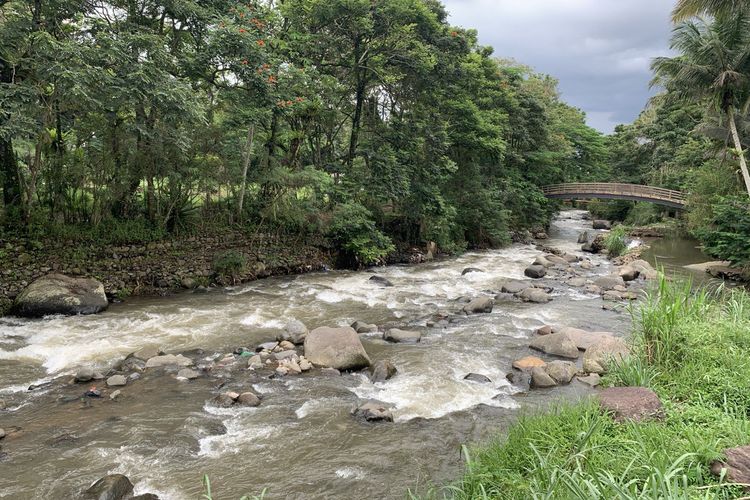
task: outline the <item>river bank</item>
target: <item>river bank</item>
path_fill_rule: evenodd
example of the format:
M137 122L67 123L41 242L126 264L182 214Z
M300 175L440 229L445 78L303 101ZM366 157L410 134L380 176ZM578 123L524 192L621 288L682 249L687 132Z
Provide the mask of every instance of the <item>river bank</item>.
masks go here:
M580 232L592 228L582 212L565 212L551 225L547 247L563 255L577 254L575 263L527 243L411 266L386 266L369 272L336 271L277 277L202 293L185 293L161 298L134 297L122 304L114 304L103 314L42 320L3 319L0 323L0 398L5 400L6 410L0 411L0 425L8 434L2 444L5 467L11 472L0 483L2 493L68 497L106 474L125 473L134 482L137 492L157 492L162 499L195 498L201 494L200 477L209 473L217 497L234 498L268 488L268 498L349 498L352 494L373 494L383 498L402 497L406 489L420 483L438 484L456 477L461 466L459 450L463 443L487 438L515 420L520 411L544 408L559 398L578 400L593 389L574 379L556 387L526 391L519 380L507 380L513 361L532 355L545 357L529 347L545 324L620 335L629 330L629 318L622 313L626 301L594 284L617 270L601 255L583 255L577 242ZM319 369L301 370L307 352L296 347L295 360L289 350L264 353L280 362L261 369L249 369L258 346L277 338L288 322L297 320L310 327L345 327L357 321L378 327L358 336L373 365L389 362L398 370L396 376L384 381L372 380L367 372L344 372L333 377ZM369 423L351 415L352 410L373 399L387 406L394 422ZM159 349L189 362L191 373L180 373L183 367L137 367L158 356ZM467 315L461 313L474 298L495 299L492 312ZM234 392L239 396L248 391L260 398L261 405L249 406L216 398ZM385 338L392 328L419 333L419 343L392 342ZM276 370L288 354L303 373L280 375ZM502 289L520 282L535 292L525 300ZM535 261L547 270L544 277L530 280L524 271ZM629 295L640 283L628 285L614 279L608 286L625 288ZM101 398L87 396L91 384L100 392ZM268 470L285 471L269 480ZM248 471L247 458L252 457L254 467ZM32 469L45 471L41 478Z
M526 416L508 430L507 435L468 451L465 475L453 491L457 498L497 497L505 499L548 498L593 499L624 498L746 498L743 487L747 487L750 421L747 414L750 373L750 313L750 296L741 289L719 295L662 279L635 312L635 327L630 340L632 357L615 367L603 378L603 385L612 387L579 404L565 404L552 412ZM641 396L615 408L605 402L606 391L632 391L638 386ZM639 406L648 412L638 413Z

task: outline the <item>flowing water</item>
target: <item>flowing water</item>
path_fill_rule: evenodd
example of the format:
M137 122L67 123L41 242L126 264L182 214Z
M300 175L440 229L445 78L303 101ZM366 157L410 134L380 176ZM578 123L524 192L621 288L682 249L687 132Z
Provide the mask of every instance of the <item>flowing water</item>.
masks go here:
M425 326L435 312L453 313L460 308L459 297L474 297L497 292L505 279L524 279L523 270L540 252L530 245L514 245L505 249L475 253L414 266L392 266L368 272L340 271L270 279L207 294L186 293L167 298L131 299L95 316L26 320L0 319L0 396L8 408L0 413L0 428L12 431L0 444L0 498L72 498L95 480L111 472L129 476L139 492L154 492L164 499L197 499L202 495L201 475L209 474L216 499L230 499L267 490L267 498L402 498L408 489L447 482L461 474L461 444L485 440L502 432L518 415L560 399L573 400L588 393L583 384L520 394L504 379L514 359L529 354L528 341L537 326L551 324L628 333L629 315L601 309L602 299L552 279L543 281L554 287L554 300L547 304L527 304L508 299L498 302L491 314L469 316L442 328ZM269 379L244 369L186 382L169 375L148 375L124 388L117 401L81 399L82 385L69 384L70 376L80 366L95 366L103 371L129 353L145 345L157 345L169 352L186 352L208 361L242 346L251 347L271 339L293 317L310 327L348 325L354 321L420 328L425 334L418 345L388 344L372 333L362 337L372 360L390 359L400 371L393 379L372 385L362 373L329 378L315 371L300 376ZM554 221L546 245L578 253L577 235L592 226L582 211L565 211ZM351 417L351 408L369 397L394 405L395 423L367 424ZM209 402L220 390L252 388L264 396L258 408L217 408ZM603 257L590 256L598 266L584 276L608 274L611 266ZM469 372L485 374L493 383L483 384L462 379ZM384 289L367 279L375 272L395 283ZM485 271L461 275L465 267L477 267Z

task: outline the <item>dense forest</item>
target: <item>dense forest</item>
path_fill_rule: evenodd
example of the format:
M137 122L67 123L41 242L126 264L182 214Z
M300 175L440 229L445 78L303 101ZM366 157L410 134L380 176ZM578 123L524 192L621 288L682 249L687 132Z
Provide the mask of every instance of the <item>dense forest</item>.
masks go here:
M652 84L661 90L632 124L618 126L608 141L609 161L612 180L665 187L688 192L688 210L684 220L687 231L699 239L708 253L744 266L750 265L750 184L744 151L750 143L750 10L746 2L720 1L711 3L684 0L678 4L676 23L671 42L675 56L658 58L653 61L654 78ZM602 215L640 225L659 221L663 216L662 209L653 205L616 202L599 207ZM714 3L720 6L719 10L708 11L711 16L693 17Z
M117 0L108 2L73 0L3 0L0 5L0 170L2 177L4 231L38 234L96 234L103 238L148 239L228 227L267 227L291 233L324 235L362 263L376 262L400 243L418 245L433 241L447 251L506 243L512 230L544 226L555 207L542 196L539 186L557 181L606 177L606 138L586 125L584 113L562 102L553 79L516 62L495 58L490 48L478 45L476 31L450 26L444 6L433 0L291 0L262 2Z

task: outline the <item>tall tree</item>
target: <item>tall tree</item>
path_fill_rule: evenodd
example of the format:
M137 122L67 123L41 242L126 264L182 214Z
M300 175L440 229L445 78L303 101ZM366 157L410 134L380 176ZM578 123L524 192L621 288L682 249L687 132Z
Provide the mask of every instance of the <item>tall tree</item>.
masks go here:
M675 23L684 21L692 17L706 14L717 16L729 15L743 11L747 11L749 6L747 0L679 0L672 13L673 19Z
M750 101L750 14L740 13L733 16L722 17L710 22L700 19L683 23L675 28L670 46L681 53L677 57L657 57L651 65L656 74L652 84L664 83L677 96L688 101L707 101L710 106L725 117L729 126L747 191L750 196L750 175L735 119L738 110L746 110Z

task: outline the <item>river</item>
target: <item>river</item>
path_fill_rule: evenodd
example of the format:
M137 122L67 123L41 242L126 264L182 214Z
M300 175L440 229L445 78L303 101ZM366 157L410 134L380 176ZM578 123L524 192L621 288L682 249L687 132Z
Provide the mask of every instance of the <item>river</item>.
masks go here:
M524 279L523 270L540 252L531 245L518 244L499 250L466 253L460 257L411 266L392 266L364 272L337 271L268 279L205 294L186 293L164 298L134 298L95 316L46 318L42 320L0 319L0 396L8 409L0 411L0 428L13 431L0 444L0 498L72 498L97 479L109 473L123 473L132 479L138 492L153 492L163 499L200 499L203 473L210 475L215 499L233 499L267 490L266 498L403 498L408 488L423 490L431 484L441 485L459 476L461 468L461 445L485 440L502 432L518 415L563 399L570 402L591 391L576 380L567 387L519 393L504 379L513 360L530 353L528 343L536 327L553 324L626 334L631 326L627 313L603 310L601 299L553 279L540 280L555 288L549 304L529 304L511 300L500 300L491 314L470 316L440 328L425 326L434 312L455 312L462 306L455 299L497 292L504 279ZM189 382L167 375L148 374L123 388L118 400L79 398L85 387L68 382L80 366L95 366L102 371L143 345L158 345L167 352L185 352L207 364L240 347L251 347L270 340L293 317L310 327L348 325L355 321L422 329L424 335L420 345L388 344L375 333L361 337L372 360L390 359L400 371L393 379L373 385L362 373L329 378L315 371L298 376L270 379L243 368L223 371ZM546 245L581 255L576 239L582 229L594 233L584 211L564 211L554 220ZM351 417L351 408L369 397L394 405L394 423L367 424ZM264 396L258 408L218 408L209 402L220 390L252 388ZM597 266L583 276L607 275L613 268L603 256L589 256ZM462 379L470 371L488 376L493 383L483 384ZM395 283L384 289L367 279L375 272ZM461 275L468 266L486 271Z

